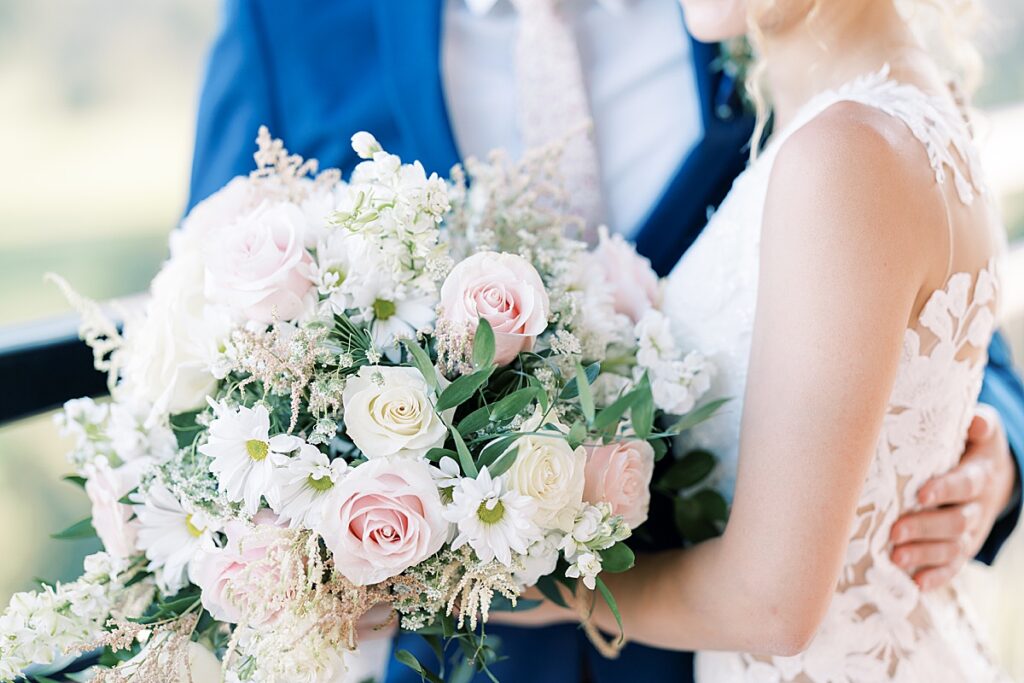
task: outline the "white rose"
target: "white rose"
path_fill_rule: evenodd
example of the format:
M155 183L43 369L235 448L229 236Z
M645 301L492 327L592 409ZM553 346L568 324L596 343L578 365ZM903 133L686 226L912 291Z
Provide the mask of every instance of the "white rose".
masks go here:
M533 499L536 504L535 522L543 529L571 530L577 514L581 506L585 481L586 453L583 448L572 449L561 435L546 436L530 434L517 439L511 447L517 451L516 459L508 472L509 487ZM540 419L534 419L527 422L523 431L539 431Z
M204 275L202 262L192 240L186 238L175 242L175 254L153 281L150 298L142 316L127 320L125 324L125 346L124 389L132 397L153 405L153 415L168 413L175 414L201 407L218 382L210 370L230 329L230 323L224 310L210 305L204 294Z
M396 455L422 456L430 449L442 445L447 435L447 428L434 409L430 388L417 369L405 367L363 366L356 375L348 379L343 393L344 419L347 434L368 459Z

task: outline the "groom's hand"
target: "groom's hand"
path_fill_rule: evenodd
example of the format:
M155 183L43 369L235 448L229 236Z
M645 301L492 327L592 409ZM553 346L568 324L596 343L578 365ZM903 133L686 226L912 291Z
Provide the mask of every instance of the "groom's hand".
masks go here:
M1016 471L999 414L988 405L980 404L970 427L965 451L958 465L948 472L932 479L921 487L918 493L921 510L904 516L894 524L891 533L893 562L908 571L922 590L931 590L949 583L966 561L977 554L998 518L1007 507L1014 488Z

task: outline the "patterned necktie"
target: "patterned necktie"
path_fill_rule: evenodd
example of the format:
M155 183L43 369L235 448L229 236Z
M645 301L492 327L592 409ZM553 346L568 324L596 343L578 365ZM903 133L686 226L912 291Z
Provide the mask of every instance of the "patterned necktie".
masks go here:
M590 122L590 109L575 34L561 7L565 0L511 0L519 14L519 26L515 57L519 123L522 140L527 149L541 146L571 136L567 139L561 167L571 209L586 220L586 234L589 241L595 239L597 226L605 221L600 180L600 167Z

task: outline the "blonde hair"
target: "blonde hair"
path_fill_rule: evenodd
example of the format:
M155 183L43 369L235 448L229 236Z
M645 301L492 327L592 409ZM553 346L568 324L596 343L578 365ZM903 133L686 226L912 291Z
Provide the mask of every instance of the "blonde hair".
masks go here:
M974 92L981 80L982 60L979 52L973 42L973 36L983 16L978 0L891 0L924 48L931 54L958 92L968 96ZM766 61L758 56L758 44L762 36L751 11L748 17L748 34L756 58L745 79L746 92L755 108L756 116L751 145L751 160L756 157L771 114L771 102L764 83ZM822 0L815 0L804 21L813 22L820 9Z

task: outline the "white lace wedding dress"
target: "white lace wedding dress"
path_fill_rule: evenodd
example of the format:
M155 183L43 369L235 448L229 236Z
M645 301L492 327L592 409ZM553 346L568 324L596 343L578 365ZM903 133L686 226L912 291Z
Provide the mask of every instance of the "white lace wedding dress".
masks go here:
M993 331L997 281L992 263L951 275L945 288L934 292L915 325L906 331L898 376L850 537L846 561L827 616L808 650L795 657L768 657L737 653L708 652L697 655L698 683L845 682L902 681L920 683L951 681L1005 681L990 657L959 584L923 594L907 574L889 560L889 535L893 522L916 505L915 494L922 483L958 462L981 386L987 346ZM968 205L984 193L967 124L951 101L930 96L914 86L894 82L886 69L815 97L736 182L704 232L670 275L665 304L676 330L687 343L709 354L719 368L713 393L736 398L721 415L696 429L689 445L707 448L723 459L719 483L729 496L734 484L740 426L758 284L759 236L769 176L778 149L789 135L836 102L851 101L874 107L901 120L925 148L939 184L952 179L959 201Z

